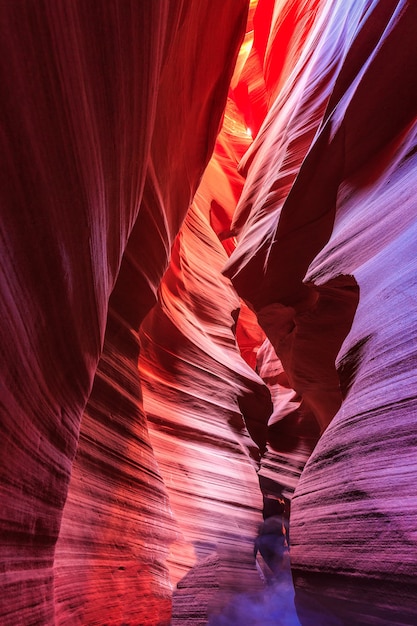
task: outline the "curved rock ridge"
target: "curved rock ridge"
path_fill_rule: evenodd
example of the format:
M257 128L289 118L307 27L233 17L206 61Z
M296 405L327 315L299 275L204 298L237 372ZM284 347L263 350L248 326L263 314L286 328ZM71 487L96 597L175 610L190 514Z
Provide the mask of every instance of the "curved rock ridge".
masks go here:
M334 599L348 622L350 614L349 602L361 592L368 595L361 608L365 616L387 607L384 623L413 623L417 615L415 580L416 564L416 521L414 483L416 397L414 391L415 369L416 324L413 313L415 294L415 241L416 232L415 191L416 161L414 152L416 129L407 138L402 155L395 168L381 176L377 183L367 188L351 188L342 208L349 221L341 220L328 244L309 271L320 281L349 266L360 286L360 300L352 328L342 347L337 363L346 398L340 410L320 440L303 473L294 498L292 512L293 564L304 589L322 588L325 603L335 612ZM305 577L305 571L332 575L335 586L333 590L327 578ZM360 243L366 231L369 243L365 250ZM336 571L340 576L340 584L334 577ZM381 318L390 322L381 325ZM307 522L314 516L314 524Z
M243 180L236 167L256 132L256 121L261 115L259 108L246 108L241 95L249 75L267 104L267 90L261 62L265 51L256 35L250 40L252 16L254 25L261 11L268 11L264 2L249 17L249 35L245 39L232 81L222 129L211 160L180 233L173 247L170 265L159 290L159 301L143 323L140 333L141 351L139 367L144 387L144 400L153 448L168 492L172 509L180 534L178 544L171 545L172 555L168 562L172 581L177 583L173 604L173 623L179 624L193 615L196 624L205 623L210 614L226 603L231 593L256 590L260 583L254 569L253 544L260 519L259 510L265 503L260 497L258 482L265 497L280 495L291 497L303 467L318 437L317 427L310 411L300 414L298 401L279 363L280 384L268 364L278 359L261 347L265 337L252 313L237 297L229 282L220 274L228 256L236 248L231 225L237 200L242 190ZM259 453L253 443L264 453L268 439L268 452L261 461L261 469L257 476ZM291 435L287 420L283 428L280 421L288 415L290 425L299 424ZM253 369L249 369L239 355L238 346L242 356ZM272 405L268 383L275 396Z
M292 593L288 574L265 590L255 546L267 547L261 528L279 528L278 539L290 553L298 618L302 626L417 624L416 435L416 364L417 106L416 4L410 0L194 0L138 2L134 0L18 0L0 3L1 150L0 447L0 623L6 625L147 626L225 624L237 606L242 626L253 626L253 610L264 625L282 613L273 598Z
M254 566L253 545L261 518L262 499L256 472L259 446L265 446L267 422L272 409L269 392L261 380L240 355L233 332L239 301L228 280L220 274L228 254L210 224L212 201L205 176L173 248L171 262L160 288L159 303L145 319L140 332L141 352L139 367L144 390L144 403L153 448L167 491L179 534L177 544L172 545L169 565L172 583L178 584L173 601L173 623L180 623L190 615L199 615L200 623L205 623L210 612L225 603L232 592L258 588L261 582ZM206 576L210 570L213 580L208 589ZM210 180L211 164L206 175Z
M166 491L162 482L149 438L146 420L141 404L142 393L136 365L139 350L137 334L110 309L103 352L90 398L83 418L77 455L73 465L69 492L63 515L55 556L55 621L61 624L96 624L113 623L150 624L169 623L171 608L171 586L165 562L169 545L176 537Z
M242 104L242 85L247 79L247 64L251 67L251 80L259 85L264 80L260 58L265 52L256 36L250 39L251 25L267 7L264 3L249 14L248 30L232 81L223 124L213 155L183 226L173 247L170 265L159 290L159 301L143 323L140 333L141 349L139 368L144 386L144 404L148 419L152 444L169 496L172 509L180 534L178 543L171 546L172 555L168 562L172 581L178 582L173 604L173 623L178 624L194 615L195 623L204 624L211 613L227 602L231 593L258 589L260 581L254 568L253 544L260 521L260 509L263 505L257 475L259 451L264 452L268 436L268 423L273 409L267 384L255 372L261 345L265 338L253 314L237 297L229 282L221 273L228 256L236 248L230 224L244 182L237 170L237 164L252 140L259 109L246 109ZM311 449L310 444L300 443L297 435L294 450L283 461L292 464L293 470L283 469L272 453L269 458L266 481L269 491L280 492L287 476L294 471L297 479ZM287 382L287 393L275 402L275 418L280 411L279 406L289 404L291 409L282 408L283 415L293 410L289 398L294 395ZM291 495L297 482L292 475L287 494Z
M414 488L415 476L415 398L414 387L416 331L413 302L415 298L415 169L417 98L417 61L413 39L417 13L414 2L321 2L303 53L280 91L243 163L247 177L232 227L238 236L238 245L225 269L240 295L249 303L279 356L291 387L298 392L319 423L322 435L302 473L292 503L291 534L291 559L298 591L300 617L304 623L410 624L416 622L415 585L416 560ZM321 613L320 602L330 614Z
M167 2L157 2L150 7L108 2L102 11L93 2L23 2L1 4L2 118L5 122L2 138L2 183L1 344L2 348L1 485L1 558L4 565L0 613L3 624L53 623L53 571L54 551L77 443L82 412L89 396L104 334L108 300L133 221L137 215L145 179L162 58L160 51L170 40ZM149 23L153 38L132 38L130 29L140 29L145 20Z
M282 364L269 340L265 339L257 354L257 370L270 391L273 404L273 411L268 421L267 448L261 459L258 474L262 491L265 496L280 496L290 501L298 482L302 471L319 437L319 428L313 413L305 406L300 395L296 393L290 384Z
M316 19L311 26L301 50L294 54L294 64L276 98L271 105L261 129L240 166L246 174L246 182L233 219L232 228L238 235L239 245L226 267L225 272L232 280L238 291L258 309L267 304L259 293L269 293L272 289L265 283L267 263L281 211L301 166L322 121L339 70L360 22L368 2L364 0L356 3L347 2L336 7L321 1Z
M246 1L193 3L141 2L42 2L1 3L1 74L3 83L2 116L6 123L2 137L2 300L1 532L2 588L0 619L4 624L99 623L166 623L169 619L169 585L164 560L168 543L175 535L165 491L154 460L141 405L141 393L136 366L138 354L137 329L155 299L156 288L167 266L170 248L213 149L237 53L244 34L247 11ZM60 523L69 485L68 506ZM88 399L88 405L80 432L81 417ZM54 618L54 588L58 608ZM72 476L72 461L79 446ZM55 542L59 539L54 565Z

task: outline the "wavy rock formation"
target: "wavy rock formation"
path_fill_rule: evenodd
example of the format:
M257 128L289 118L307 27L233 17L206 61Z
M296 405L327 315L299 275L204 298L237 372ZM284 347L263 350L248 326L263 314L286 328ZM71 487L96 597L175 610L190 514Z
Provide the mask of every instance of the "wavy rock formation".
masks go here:
M173 553L170 563L171 580L176 583L193 566L174 593L173 624L179 624L191 613L199 616L199 623L206 623L210 610L223 604L231 593L261 586L254 566L253 543L261 517L262 500L257 480L255 460L258 446L265 446L267 423L272 407L269 391L239 353L233 332L239 301L228 280L220 274L228 255L210 224L213 219L213 199L210 188L210 165L173 247L170 266L161 284L158 306L154 307L142 325L140 333L141 353L139 368L144 387L144 405L148 419L151 440L178 528L178 544L170 546ZM214 563L211 583L206 583L207 562Z
M170 595L163 561L171 531L165 493L148 439L137 370L137 333L141 320L154 302L157 285L167 265L170 245L183 219L213 147L238 49L244 34L247 8L245 2L169 3L108 2L100 4L93 2L33 2L1 3L3 115L6 122L2 140L2 330L2 378L1 459L2 475L1 548L3 568L0 616L3 624L48 624L54 621L54 586L57 605L56 618L60 623L153 623L169 619L169 602L159 603ZM81 417L88 399L88 405L80 434ZM78 455L71 476L71 465L78 445ZM69 487L68 506L62 516Z
M138 2L134 0L5 0L0 2L1 150L2 165L0 343L1 354L0 431L0 622L6 626L43 624L159 626L292 623L304 625L416 624L417 518L415 455L416 288L417 106L416 4L409 0L197 0ZM287 564L289 543L297 616L288 573L263 569L253 544L264 549L274 539L285 547L276 560Z
M415 204L413 200L417 101L416 60L412 34L417 15L413 2L354 2L336 6L324 2L310 41L306 41L305 64L300 60L280 94L290 94L276 111L272 106L263 127L249 154L248 176L234 222L242 238L226 269L238 291L257 312L258 319L276 349L291 384L315 416L324 432L302 474L292 503L291 554L303 623L315 624L324 619L315 592L320 591L335 623L389 623L414 623L416 614L414 580L416 570L413 501L415 439L413 421L415 398L411 383L414 370L415 325L410 296L415 291L415 263L410 249L415 248ZM294 153L298 157L299 168L288 172L286 164L294 162ZM324 63L325 55L332 49L332 64ZM293 98L298 108L287 106ZM276 131L271 135L266 121ZM341 351L341 345L355 319Z

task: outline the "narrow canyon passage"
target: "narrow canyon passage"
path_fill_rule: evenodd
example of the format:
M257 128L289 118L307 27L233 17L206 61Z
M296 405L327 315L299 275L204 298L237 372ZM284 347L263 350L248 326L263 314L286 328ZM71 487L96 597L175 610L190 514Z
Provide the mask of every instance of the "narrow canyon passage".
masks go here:
M414 626L417 622L417 430L416 423L417 285L417 3L409 0L0 0L1 153L0 385L0 626L366 626Z

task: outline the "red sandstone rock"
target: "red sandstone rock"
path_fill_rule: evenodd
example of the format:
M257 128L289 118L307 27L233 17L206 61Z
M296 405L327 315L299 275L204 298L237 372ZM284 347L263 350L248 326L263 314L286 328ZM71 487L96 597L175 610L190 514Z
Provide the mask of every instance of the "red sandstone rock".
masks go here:
M257 590L261 584L253 557L253 543L261 517L262 494L292 498L290 540L299 615L304 626L324 623L323 611L344 623L416 623L415 391L416 160L417 66L414 37L417 20L415 4L404 0L292 0L288 2L229 0L178 2L18 0L0 3L2 204L0 286L1 351L0 618L1 624L159 625L173 623L204 624L237 592Z
M1 557L3 565L1 623L53 623L54 545L62 529L55 562L58 622L153 623L169 617L169 588L163 562L171 532L165 492L147 438L137 371L137 332L141 320L154 301L156 288L167 264L170 245L182 221L212 149L223 109L238 47L244 34L246 2L176 3L107 2L20 2L1 5L3 98L2 117L6 123L2 137L2 358L2 468ZM61 518L77 445L82 411L89 398L62 528Z

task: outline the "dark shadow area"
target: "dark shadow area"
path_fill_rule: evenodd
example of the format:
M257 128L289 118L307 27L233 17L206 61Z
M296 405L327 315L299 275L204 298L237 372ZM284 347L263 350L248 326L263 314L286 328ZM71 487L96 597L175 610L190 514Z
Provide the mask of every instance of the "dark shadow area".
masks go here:
M259 323L270 340L283 366L290 386L303 400L303 414L297 415L288 431L293 433L293 426L303 429L307 426L309 411L314 415L321 432L327 427L341 406L342 396L339 377L336 370L335 361L343 342L351 328L359 301L359 287L354 277L350 275L340 275L321 285L303 285L311 292L304 308L299 309L277 303L272 304L257 312Z
M273 450L280 452L290 452L296 449L299 445L301 439L313 450L320 436L320 428L312 412L301 405L298 409L286 415L278 421L268 427L268 442Z
M277 508L282 507L279 512L266 518L259 528L258 535L255 541L254 548L254 556L257 560L259 552L261 565L257 562L258 567L260 567L262 573L261 577L269 584L273 582L276 576L279 576L289 558L289 549L286 530L284 523L284 513L285 505L283 501L276 500Z
M263 384L258 384L251 381L247 381L247 386L252 388L246 391L241 395L237 397L237 401L251 439L256 443L260 450L261 454L265 451L267 438L268 424L268 420L272 412L273 407L270 392L267 386Z
M260 489L263 496L263 512L262 512L264 521L270 518L279 516L281 518L284 531L286 538L287 545L289 548L289 530L290 508L290 500L283 495L284 486L279 483L279 482L267 477L260 475L259 478Z
M337 371L339 378L341 391L343 400L347 397L348 393L354 382L357 370L361 362L362 362L366 346L371 338L371 335L368 335L359 341L351 348L348 351L341 360L338 366Z

